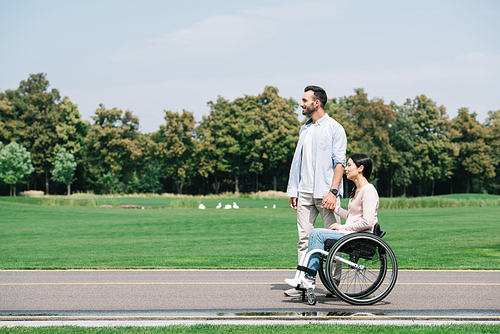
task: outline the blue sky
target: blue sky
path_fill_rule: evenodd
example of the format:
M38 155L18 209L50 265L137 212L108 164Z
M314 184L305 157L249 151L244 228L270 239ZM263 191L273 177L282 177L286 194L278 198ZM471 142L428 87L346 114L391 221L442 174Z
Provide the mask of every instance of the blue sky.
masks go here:
M423 93L444 107L452 119L460 107L467 107L478 114L478 120L485 121L488 110L500 110L500 1L493 0L395 1L374 0L342 1L235 1L220 0L148 1L24 1L0 0L0 91L14 89L32 73L46 72L51 85L77 104L83 118L89 120L101 102L108 108L130 109L140 119L141 129L145 133L155 131L164 123L164 110L193 112L197 121L210 111L206 104L220 96L229 99L261 93L266 85L278 86L281 96L299 101L306 85L315 84L325 88L329 97L352 95L354 88L363 87L371 99L377 97L400 104Z

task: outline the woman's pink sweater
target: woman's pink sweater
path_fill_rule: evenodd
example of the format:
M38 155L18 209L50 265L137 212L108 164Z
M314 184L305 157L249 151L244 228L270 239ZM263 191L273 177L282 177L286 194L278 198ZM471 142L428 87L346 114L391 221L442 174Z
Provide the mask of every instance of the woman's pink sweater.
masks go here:
M376 189L372 184L368 183L360 189L357 195L354 199L349 201L348 211L338 206L334 210L340 217L346 220L346 224L340 226L339 232L347 234L357 232L368 232L373 233L374 225L378 222L377 215L377 211L379 203L379 197Z

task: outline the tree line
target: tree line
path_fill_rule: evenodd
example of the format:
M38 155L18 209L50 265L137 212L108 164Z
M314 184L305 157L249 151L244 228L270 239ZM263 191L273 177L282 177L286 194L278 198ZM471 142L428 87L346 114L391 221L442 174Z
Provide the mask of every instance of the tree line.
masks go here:
M15 89L0 92L0 195L15 194L21 190L43 190L47 194L60 194L74 191L102 193L140 193L217 194L221 192L248 192L286 189L289 169L301 125L297 112L298 104L294 99L281 97L276 87L268 86L257 96L246 95L232 101L222 98L207 103L211 111L196 123L192 112L184 110L180 113L165 110L164 122L156 132L142 134L139 130L139 120L130 110L108 109L102 104L96 110L91 122L83 120L76 105L67 97L61 98L58 89L50 89L46 73L32 74ZM381 196L418 196L460 192L481 192L498 193L500 166L500 111L490 111L484 123L478 122L476 114L462 107L455 118L449 119L445 108L423 95L408 100L401 105L378 98L370 99L363 89L355 89L353 95L329 99L324 110L344 126L348 140L347 155L358 152L369 154L375 164L371 182L375 183Z

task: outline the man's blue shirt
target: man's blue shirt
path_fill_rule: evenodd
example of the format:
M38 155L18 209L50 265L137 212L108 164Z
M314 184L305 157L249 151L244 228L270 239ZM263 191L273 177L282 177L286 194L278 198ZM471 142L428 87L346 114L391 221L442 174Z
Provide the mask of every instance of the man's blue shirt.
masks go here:
M316 128L313 135L313 148L312 157L314 174L314 189L313 198L321 198L328 193L332 185L335 166L339 163L346 167L346 152L347 140L344 128L337 121L325 114L321 119L317 120L316 124ZM302 133L312 125L312 119L309 119L301 128L299 134L299 140L295 151L290 170L289 180L287 190L287 196L292 197L298 197L298 188L301 176L302 154L303 145L305 136ZM339 194L343 196L343 182L341 181L339 188Z

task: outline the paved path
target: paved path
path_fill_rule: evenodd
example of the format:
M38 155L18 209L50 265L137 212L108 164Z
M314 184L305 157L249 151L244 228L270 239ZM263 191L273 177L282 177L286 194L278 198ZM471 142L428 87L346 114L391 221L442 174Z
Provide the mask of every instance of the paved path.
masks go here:
M317 319L391 319L430 320L462 319L500 322L500 271L400 271L396 286L389 296L377 304L368 306L354 306L335 298L326 298L324 288L320 283L317 287L318 303L312 307L296 298L284 297L283 291L288 288L283 279L294 276L294 271L276 270L66 270L62 271L0 271L0 324L20 320L126 320L165 320L180 319L187 320L206 319Z

